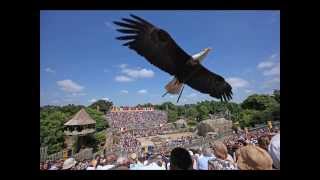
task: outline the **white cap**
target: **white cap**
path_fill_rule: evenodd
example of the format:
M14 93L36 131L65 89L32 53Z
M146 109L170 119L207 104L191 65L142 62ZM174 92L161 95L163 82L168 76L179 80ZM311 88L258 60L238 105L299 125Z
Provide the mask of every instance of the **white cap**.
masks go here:
M192 151L189 150L189 153L192 157L194 155Z
M69 169L75 165L76 163L75 159L73 158L68 158L68 159L64 161L63 166L62 170L63 169Z

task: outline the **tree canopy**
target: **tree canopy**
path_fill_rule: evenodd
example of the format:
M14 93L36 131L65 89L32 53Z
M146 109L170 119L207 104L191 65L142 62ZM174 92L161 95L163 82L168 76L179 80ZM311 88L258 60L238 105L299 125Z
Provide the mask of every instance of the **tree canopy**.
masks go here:
M61 151L63 149L64 139L64 133L63 131L64 127L64 123L71 119L80 109L85 107L85 106L69 104L65 106L44 106L40 108L40 146L48 146L48 152L49 154ZM102 131L108 127L108 125L102 112L100 112L93 108L87 107L85 109L90 116L96 121L96 133L98 133ZM99 141L103 140L100 133L100 137L95 135L92 137L99 137L97 142L93 141L95 145L102 142Z
M88 106L90 107L88 108L97 109L97 105L99 107L99 111L104 112L106 112L110 110L110 109L113 105L113 103L109 101L103 100L99 100L95 102Z

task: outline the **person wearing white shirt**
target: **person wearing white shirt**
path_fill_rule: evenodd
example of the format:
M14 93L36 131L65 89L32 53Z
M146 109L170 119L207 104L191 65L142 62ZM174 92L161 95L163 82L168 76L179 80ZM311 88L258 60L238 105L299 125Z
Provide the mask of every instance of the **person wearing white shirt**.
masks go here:
M198 168L200 170L208 170L208 161L215 158L216 157L212 154L210 149L209 148L205 148L204 151L203 155L200 155L200 156L197 162Z
M271 156L271 157L273 161L273 165L276 169L280 169L280 134L276 134L278 135L273 136L268 147L268 151Z

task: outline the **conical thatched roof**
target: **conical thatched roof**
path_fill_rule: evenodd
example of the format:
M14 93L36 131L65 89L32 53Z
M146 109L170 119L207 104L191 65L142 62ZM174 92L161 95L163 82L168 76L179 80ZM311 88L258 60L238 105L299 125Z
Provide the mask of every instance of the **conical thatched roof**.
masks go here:
M94 124L96 123L89 115L85 110L83 107L81 110L76 113L74 117L64 124L64 125L68 126L77 125L83 125Z

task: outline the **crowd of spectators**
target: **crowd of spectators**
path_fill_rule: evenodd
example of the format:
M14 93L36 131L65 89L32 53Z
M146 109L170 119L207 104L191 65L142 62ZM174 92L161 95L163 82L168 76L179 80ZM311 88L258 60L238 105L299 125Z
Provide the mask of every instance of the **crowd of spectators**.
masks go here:
M274 134L269 132L268 136L261 135L258 139L258 143L256 144L248 141L237 147L234 153L230 154L225 142L227 141L215 141L209 146L204 148L200 147L195 149L187 149L180 147L176 147L168 153L159 153L155 154L149 153L130 153L132 154L118 156L114 154L108 154L103 157L97 156L91 160L76 161L74 158L70 158L64 161L62 160L51 162L40 163L40 169L43 170L106 170L269 170L280 169L280 133ZM232 140L242 139L243 136L236 135ZM267 137L272 139L266 140Z
M109 115L107 115L109 118L109 123L112 128L125 129L144 129L152 127L158 127L162 124L168 123L167 122L167 116L166 112L162 111L155 110L153 111L120 111L112 112L111 111Z

